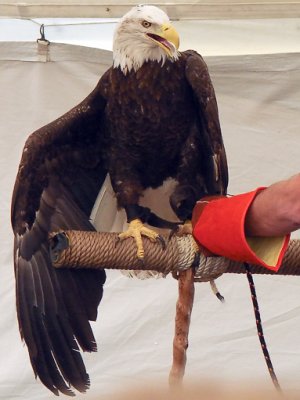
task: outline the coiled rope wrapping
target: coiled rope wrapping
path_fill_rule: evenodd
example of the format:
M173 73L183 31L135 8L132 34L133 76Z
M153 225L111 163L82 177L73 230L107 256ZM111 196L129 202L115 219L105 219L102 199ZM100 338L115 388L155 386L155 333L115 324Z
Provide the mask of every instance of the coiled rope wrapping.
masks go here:
M173 266L180 263L180 253L174 240L169 242L166 251L159 244L155 244L147 239L143 239L143 243L145 254L143 265L136 255L136 245L134 239L130 238L124 241L118 241L118 233L105 233L78 231L67 231L61 232L57 235L51 235L51 253L54 267L83 268L91 268L96 269L101 268L110 269L133 270L153 270L161 272L167 275L173 268ZM57 248L61 247L54 243L59 235L61 239L61 235L64 235L69 245L61 251Z
M136 247L134 239L118 242L118 233L75 231L66 231L51 234L50 243L52 260L55 267L82 268L96 268L132 270L152 270L160 272L166 275L171 272L178 272L190 268L195 258L196 252L192 236L188 235L181 237L174 236L169 240L165 237L167 245L164 251L159 244L151 242L148 238L143 238L143 244L145 251L145 256L143 264L136 258ZM216 278L224 273L245 273L243 263L229 260L222 257L206 257L200 253L199 264L195 269L195 281L209 281ZM251 265L251 271L255 274L300 275L300 240L295 239L290 241L289 247L284 257L282 265L277 273L257 265ZM62 238L65 240L65 244L61 246Z
M165 237L167 245L164 251L159 244L151 242L148 238L143 238L143 243L145 254L143 264L136 258L136 245L134 239L129 238L128 240L119 242L117 233L74 231L70 230L52 234L50 240L51 254L53 265L58 268L64 267L73 268L78 268L134 270L152 270L160 272L166 275L172 272L178 272L183 271L191 267L195 259L196 253L196 249L194 241L191 235L185 235L181 237L174 236L169 240ZM195 268L195 281L209 281L219 276L228 269L229 261L219 257L212 257L206 258L201 254L198 267Z

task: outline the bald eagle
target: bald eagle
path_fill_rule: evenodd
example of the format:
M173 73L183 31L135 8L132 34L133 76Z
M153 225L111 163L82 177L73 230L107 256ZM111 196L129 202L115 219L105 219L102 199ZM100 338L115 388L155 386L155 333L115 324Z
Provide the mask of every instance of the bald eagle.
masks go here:
M158 188L168 177L176 180L176 186L170 198L170 204L179 219L185 221L189 219L196 200L205 194L225 194L228 180L226 158L222 138L215 95L206 65L201 56L194 51L178 52L179 39L166 14L155 6L136 6L122 18L116 27L113 46L113 65L104 73L96 87L86 99L60 118L31 134L25 144L14 188L12 203L12 224L15 237L14 259L15 263L17 310L20 333L28 348L30 359L35 374L52 393L73 395L72 387L83 392L89 387L89 378L79 351L96 351L96 343L89 322L97 318L97 309L102 297L105 271L69 270L56 270L52 267L48 247L48 232L64 229L95 230L89 219L95 200L107 174L109 174L119 207L125 209L129 224L129 235L133 235L138 242L141 234L157 240L157 232L144 228L144 223L149 222L149 211L138 203L146 188ZM143 250L138 244L138 257L143 258Z

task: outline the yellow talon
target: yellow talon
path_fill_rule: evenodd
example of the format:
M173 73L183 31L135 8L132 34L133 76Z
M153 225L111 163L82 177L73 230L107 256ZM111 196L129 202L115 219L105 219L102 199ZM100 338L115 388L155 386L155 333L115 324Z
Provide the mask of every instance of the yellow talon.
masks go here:
M144 236L148 238L152 241L154 242L158 240L161 240L159 234L153 230L150 229L144 226L140 219L133 219L129 224L127 231L120 233L118 237L121 241L127 238L132 237L135 239L137 247L137 256L141 261L144 257L144 250L142 240L142 236Z

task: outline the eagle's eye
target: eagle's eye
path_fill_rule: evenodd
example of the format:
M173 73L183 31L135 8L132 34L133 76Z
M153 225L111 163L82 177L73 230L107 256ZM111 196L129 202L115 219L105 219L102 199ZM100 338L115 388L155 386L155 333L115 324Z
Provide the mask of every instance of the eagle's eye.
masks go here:
M148 28L152 25L149 21L144 20L143 22L142 20L142 25L143 27Z

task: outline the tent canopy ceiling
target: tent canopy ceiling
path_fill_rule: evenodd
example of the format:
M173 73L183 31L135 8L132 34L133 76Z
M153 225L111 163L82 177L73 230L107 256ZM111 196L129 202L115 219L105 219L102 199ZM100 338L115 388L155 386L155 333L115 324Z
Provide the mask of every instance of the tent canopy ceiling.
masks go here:
M246 18L294 18L300 16L300 0L295 0L291 1L287 0L276 1L272 0L213 0L201 1L174 0L171 2L162 1L156 2L150 2L147 0L143 3L149 3L154 4L164 9L172 19L223 19ZM96 0L89 0L87 3L80 0L66 0L58 2L57 0L48 0L44 2L37 0L24 1L20 2L13 0L0 0L0 16L18 18L69 17L73 18L77 17L86 18L94 17L107 18L113 18L122 16L129 9L138 2L123 0L108 0L103 3Z

